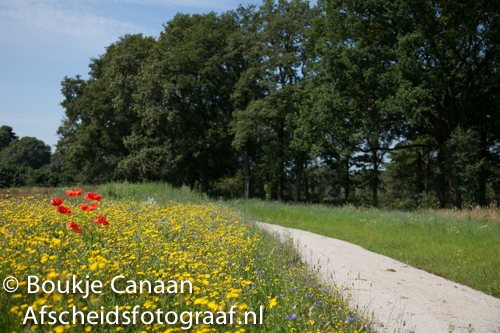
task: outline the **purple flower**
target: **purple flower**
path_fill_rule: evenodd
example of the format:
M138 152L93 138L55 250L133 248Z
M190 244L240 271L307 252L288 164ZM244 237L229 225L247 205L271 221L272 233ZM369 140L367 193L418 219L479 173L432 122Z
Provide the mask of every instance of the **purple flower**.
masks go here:
M293 320L297 319L297 315L295 314L291 314L287 317L289 317L289 319Z

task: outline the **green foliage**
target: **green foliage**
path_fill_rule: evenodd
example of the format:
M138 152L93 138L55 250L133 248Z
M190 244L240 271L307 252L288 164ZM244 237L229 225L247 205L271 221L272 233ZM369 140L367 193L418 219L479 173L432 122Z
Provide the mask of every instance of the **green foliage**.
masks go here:
M50 160L50 164L48 166L50 172L59 173L66 171L65 165L65 161L61 152L57 151L51 156Z
M486 162L484 158L482 160L479 151L480 141L476 132L470 129L469 130L465 130L458 126L451 134L449 139L446 144L447 152L450 156L448 159L452 165L457 171L461 181L460 185L460 189L463 201L472 207L478 204L480 200L479 184L478 180L481 169Z
M347 189L345 193L348 198L351 167L356 166L370 171L365 172L372 189L372 204L378 205L379 169L382 167L384 156L400 132L401 120L386 101L395 93L395 77L392 70L394 59L394 52L388 48L381 49L369 43L360 35L369 31L346 28L350 23L345 16L353 13L338 11L337 5L343 8L340 1L324 3L323 9L327 12L315 22L313 47L309 48L311 57L308 66L306 90L300 94L301 100L301 109L300 116L294 119L297 127L294 145L299 146L312 146L313 152L327 161L329 165L343 175L343 186Z
M202 15L176 15L174 19L168 22L158 40L147 65L143 67L135 111L142 121L123 142L131 152L119 165L126 175L139 175L141 179L164 179L172 182L177 186L186 183L192 186L201 178L201 188L205 193L208 189L208 179L216 179L231 171L234 161L234 156L228 131L231 113L230 96L237 79L237 74L233 69L236 64L237 58L229 53L228 40L237 27L236 16L231 12L218 16L213 13Z
M11 188L28 186L49 187L55 187L74 183L75 181L73 177L66 173L51 172L41 169L36 170L29 167L19 166L11 166L0 164L0 188Z
M0 151L7 147L11 142L18 138L13 131L12 127L5 125L4 125L0 127Z
M327 0L320 3L324 15L315 22L306 86L309 92L303 102L301 117L297 119L296 144L310 146L316 153L337 152L322 156L327 159L333 158L336 165L349 157L350 150L357 151L358 166L369 172L364 172L372 188L373 204L377 203L379 171L383 166L384 155L394 143L401 140L410 142L410 147L398 144L396 148L412 148L422 146L418 141L432 139L425 147L438 152L436 185L439 199L444 206L445 175L449 178L449 203L460 208L460 175L449 154L443 155L447 141L458 126L469 127L474 126L482 132L480 148L484 156L498 144L486 139L495 132L488 122L492 119L498 119L498 34L500 24L498 8L488 1L465 3L451 0L423 3L411 1L388 2L380 0L367 2L358 0ZM477 186L484 195L485 170L482 177L476 177ZM360 141L351 149L345 149L347 143L354 142L357 137ZM349 166L344 167L348 172L335 166L339 173L344 172L349 179Z
M221 178L215 182L212 188L209 192L210 196L214 198L236 198L243 197L244 193L244 176L241 169L237 170L233 176L228 176Z
M58 131L60 138L58 146L68 166L82 177L82 181L95 183L122 177L117 167L119 162L130 153L122 139L131 135L133 126L140 126L138 117L134 109L140 71L143 62L149 57L150 51L155 44L155 38L138 35L126 35L117 42L107 47L106 53L98 58L94 58L89 66L91 68L89 80L83 80L78 76L71 78L65 77L62 83L62 92L65 98L61 104L65 110L65 117Z
M257 12L251 10L243 13L242 51L245 58L245 69L240 78L233 97L236 102L236 108L231 125L231 129L235 136L233 142L234 147L240 147L248 141L257 141L259 146L258 156L252 156L255 166L265 162L265 166L260 165L260 169L266 173L267 183L275 182L277 186L277 199L282 200L284 195L285 177L285 168L295 164L294 171L299 174L305 161L303 150L295 150L290 145L294 123L287 121L287 117L298 112L295 102L294 93L302 88L303 72L306 59L305 42L309 36L313 19L319 13L306 2L294 0L290 1L281 0L276 2L272 1L264 1Z
M12 141L2 154L2 164L14 166L32 167L30 168L38 169L47 164L50 163L51 149L49 145L45 145L44 142L33 137L24 137L20 139Z
M239 7L236 11L190 15L178 14L166 24L158 38L127 34L108 47L106 53L90 61L90 79L66 78L62 83L65 117L59 129L60 142L48 168L55 172L70 172L82 182L99 183L115 180L168 182L177 187L184 185L213 195L255 197L283 200L386 205L408 209L439 204L461 207L461 203L486 205L500 194L500 150L499 65L500 17L497 6L488 1L462 2L454 0L424 1L402 1L323 0L315 8L300 0L264 0L260 6ZM4 126L5 136L13 130Z

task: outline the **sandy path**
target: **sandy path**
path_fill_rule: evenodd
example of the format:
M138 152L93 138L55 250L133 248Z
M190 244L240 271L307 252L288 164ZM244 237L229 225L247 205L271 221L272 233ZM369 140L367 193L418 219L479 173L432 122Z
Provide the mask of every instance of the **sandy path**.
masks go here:
M320 271L327 281L332 281L332 272L334 283L346 289L351 298L351 308L357 305L361 308L373 311L378 323L385 325L377 327L377 331L394 332L440 333L448 331L449 324L455 325L455 332L468 332L469 323L475 329L475 333L500 332L500 300L491 296L407 265L385 256L364 249L359 246L340 240L326 237L304 231L263 223L258 224L270 231L291 236L298 245L304 258L313 266L321 266Z

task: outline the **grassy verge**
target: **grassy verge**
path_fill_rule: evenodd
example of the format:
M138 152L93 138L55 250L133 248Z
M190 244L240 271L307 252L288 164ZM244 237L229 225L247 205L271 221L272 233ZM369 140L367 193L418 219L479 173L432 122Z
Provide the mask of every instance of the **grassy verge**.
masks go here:
M271 202L264 202L257 200L237 200L228 202L227 205L242 212L248 218L312 232L318 234L343 240L359 245L367 249L393 258L456 282L466 285L496 297L500 297L500 222L489 220L474 221L457 214L443 214L439 212L412 212L384 211L376 209L358 209L351 207L336 208L302 205L288 205Z
M126 182L121 183L109 183L102 185L87 185L81 184L73 188L80 188L85 192L99 192L106 198L115 200L124 199L140 202L147 202L163 204L169 204L173 202L182 203L190 203L213 202L215 201L195 191L191 191L189 187L185 186L181 188L173 188L171 185L163 183L155 183L133 184ZM56 196L66 196L66 188L56 188L24 187L26 188L0 189L0 198L12 197L16 198L25 197L50 198Z
M36 191L27 189L2 194L0 198L0 281L11 275L18 278L21 287L11 294L0 288L0 325L2 332L184 332L357 332L369 330L369 320L361 314L352 311L337 290L323 284L304 266L290 242L278 241L266 232L243 220L231 209L186 190L180 191L156 184L140 186L114 184L88 190L100 189L104 197L99 202L83 200L83 195L70 198L60 188L34 197ZM27 276L36 276L50 291L52 283L62 285L62 291L28 293ZM72 209L70 214L58 213L49 200L54 192L65 201L61 206ZM70 321L75 311L89 318L90 313L95 313L94 324L81 324L80 314L76 315L76 325ZM64 292L66 283L72 284L72 277L81 282L82 293L74 289ZM103 284L86 296L86 282L92 285L96 280ZM125 313L129 319L137 306L137 324L126 324ZM83 212L79 205L99 203L94 210ZM110 288L113 278L121 276L115 286L126 293L117 293ZM179 289L187 280L193 286L183 293ZM234 322L230 323L229 311L234 307ZM52 312L56 319L53 323L47 312ZM45 323L41 323L42 311L45 311ZM97 216L106 216L106 224ZM68 228L72 221L76 226ZM117 315L107 316L116 311Z

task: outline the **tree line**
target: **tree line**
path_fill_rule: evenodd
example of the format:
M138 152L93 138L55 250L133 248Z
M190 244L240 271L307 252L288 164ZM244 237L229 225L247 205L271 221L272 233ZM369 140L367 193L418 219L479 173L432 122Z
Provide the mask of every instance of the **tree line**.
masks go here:
M72 174L63 169L63 163L62 155L56 151L55 155L51 153L51 147L42 141L32 137L24 137L20 138L14 133L13 128L7 125L0 126L0 188L5 188L27 186L37 186L52 187L76 182Z
M499 8L491 1L425 0L375 1L349 0L324 0L313 7L301 0L264 0L260 6L243 7L220 14L178 14L165 25L158 38L127 34L108 47L104 55L91 59L89 79L65 77L62 83L64 118L58 132L60 139L57 146L67 169L82 181L97 183L112 181L167 181L175 186L188 185L207 193L282 200L345 203L428 205L437 207L487 204L499 199L500 120L500 33Z

